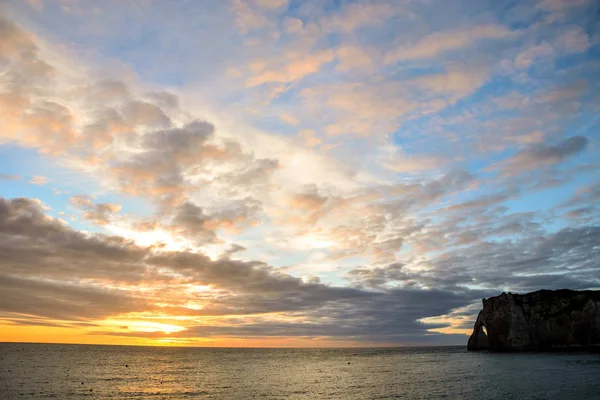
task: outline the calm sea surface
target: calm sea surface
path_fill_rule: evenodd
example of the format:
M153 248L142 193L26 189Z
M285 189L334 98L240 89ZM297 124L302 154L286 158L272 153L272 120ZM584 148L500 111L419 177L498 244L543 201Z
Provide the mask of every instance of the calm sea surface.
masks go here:
M600 354L507 354L469 353L462 347L403 348L381 349L227 349L21 344L0 344L0 399L68 399L85 397L107 399L400 399L600 399Z

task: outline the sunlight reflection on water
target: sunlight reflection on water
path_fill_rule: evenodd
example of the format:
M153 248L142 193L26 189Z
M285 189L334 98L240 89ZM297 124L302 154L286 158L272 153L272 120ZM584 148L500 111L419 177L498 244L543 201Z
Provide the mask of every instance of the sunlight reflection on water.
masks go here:
M587 354L504 354L470 353L459 347L372 349L229 349L20 344L0 344L0 399L78 398L131 399L149 398L168 399L242 399L246 398L281 399L378 399L389 398L430 399L434 398L491 399L499 398L512 399L600 399L600 356Z

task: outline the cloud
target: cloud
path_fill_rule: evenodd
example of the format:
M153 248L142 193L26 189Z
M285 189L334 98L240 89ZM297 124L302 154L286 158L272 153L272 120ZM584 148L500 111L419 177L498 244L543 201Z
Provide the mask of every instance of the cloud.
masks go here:
M277 68L272 68L262 71L246 80L246 86L251 87L258 86L267 83L286 83L296 81L301 79L308 75L318 72L324 64L331 62L334 58L334 53L330 50L320 50L308 55L306 54L289 53L282 58L286 61Z
M222 169L220 175L211 177L212 182L224 182L237 183L241 186L248 186L268 179L270 174L278 166L276 161L267 159L255 160L252 155L243 151L239 143L228 141L222 144L216 143L214 139L214 126L208 122L196 121L179 128L154 131L143 135L136 151L120 153L109 167L109 172L125 193L153 198L163 207L174 207L183 203L196 188L195 180L204 174L212 175L213 168L220 165Z
M587 33L583 31L581 27L577 26L571 26L556 39L555 44L557 48L567 53L579 53L587 51L591 47L590 39Z
M540 131L532 131L527 133L518 135L510 136L506 137L506 140L518 143L522 145L535 144L540 143L544 141L544 133Z
M448 161L441 157L417 155L397 154L395 156L390 158L385 164L386 168L392 171L400 173L406 173L424 171L438 169L446 164Z
M37 11L42 11L43 9L44 3L43 5L43 0L27 0L28 4Z
M546 21L549 23L553 23L568 20L570 15L581 11L594 4L594 2L589 0L575 0L571 1L567 0L542 0L537 4L537 8L547 13L546 16Z
M489 68L484 65L469 65L449 63L445 65L442 72L423 74L410 79L396 80L375 83L359 82L324 84L302 89L299 94L304 101L306 114L313 118L317 117L325 125L322 131L331 136L350 135L368 137L377 137L397 131L408 120L437 112L476 92L489 78Z
M593 183L595 184L588 185L581 187L569 198L557 206L560 208L567 208L581 206L592 206L596 205L600 203L600 183Z
M444 53L470 47L479 41L486 40L513 38L516 33L501 25L493 24L488 25L481 25L442 32L436 32L425 36L415 43L389 51L384 58L385 64L391 64L401 61L433 58Z
M539 7L545 10L550 11L558 11L570 8L575 8L585 6L590 4L592 2L589 0L543 0L538 3Z
M77 207L84 210L83 219L90 221L98 225L105 225L111 222L113 215L120 212L122 207L120 205L109 203L101 203L95 204L89 196L77 195L70 198L70 202Z
M435 3L366 2L327 7L319 2L302 3L254 0L228 2L210 10L199 4L190 9L150 7L146 16L159 15L182 27L180 36L165 35L164 18L154 19L156 35L140 36L147 29L138 16L119 9L127 27L109 25L103 14L70 16L60 13L54 22L39 29L40 15L15 4L10 11L40 32L49 32L54 43L0 18L0 142L28 149L25 163L36 159L35 152L49 156L46 160L82 177L71 183L50 175L52 182L77 187L69 209L115 236L75 230L64 220L51 218L40 199L0 200L0 291L0 318L7 322L72 326L79 323L101 325L106 318L142 320L148 316L183 327L174 338L241 336L266 339L283 336L377 343L415 343L428 334L463 329L480 298L502 290L526 291L544 287L597 288L598 202L592 174L599 167L588 160L596 106L595 60L589 51L594 42L594 28L574 17L586 4L553 1L518 7L523 15L470 12L436 18ZM537 200L542 189L552 187L563 194L574 183L581 187L559 206ZM139 332L132 328L109 332L130 337L164 338L163 332ZM108 54L115 34L131 52ZM95 61L87 66L68 54L80 53ZM514 212L535 203L541 206L534 212ZM207 45L206 28L220 39ZM55 27L73 26L68 38ZM43 11L52 14L57 5L45 2ZM101 194L112 200L103 202L85 193ZM66 217L53 197L53 211ZM443 335L426 336L443 342ZM168 81L170 90L159 90Z
M123 291L111 289L83 287L72 283L61 282L43 281L0 274L0 287L3 293L0 303L0 318L8 316L15 317L35 316L43 319L35 323L35 319L29 317L25 320L38 324L48 321L65 321L65 326L73 325L79 321L93 320L129 312L138 312L151 309L153 307L141 299L136 299L129 296Z
M401 83L390 83L371 86L363 83L345 83L343 84L330 84L304 89L300 92L300 96L306 99L308 110L317 113L323 113L323 103L330 107L325 112L328 124L324 128L325 133L332 136L347 135L372 136L395 131L400 125L399 118L413 110L418 106L405 96L408 92ZM336 111L333 114L330 110Z
M316 132L314 130L308 129L304 129L306 130L302 130L300 134L304 141L307 146L312 147L322 144L322 140L316 136Z
M0 180L13 181L21 180L22 178L23 177L19 174L6 174L2 173L1 175L0 173Z
M500 193L491 195L483 196L479 198L465 202L452 205L445 209L450 212L463 211L468 211L470 212L474 209L484 208L504 202L512 197L510 193Z
M322 19L321 24L324 30L328 31L333 30L338 30L344 32L351 32L362 26L377 25L397 14L400 10L392 5L383 3L368 3L364 4L358 3L351 3L346 6L340 12Z
M72 204L78 207L87 209L95 207L94 206L94 204L92 200L92 197L83 195L76 195L72 197L69 200Z
M450 171L441 177L420 183L389 185L360 190L349 196L328 195L314 186L308 186L298 193L286 200L285 213L271 213L271 219L278 224L294 227L293 235L300 249L311 248L325 248L330 258L337 261L359 255L369 258L370 262L375 265L392 262L396 259L397 253L404 249L405 240L423 229L424 224L417 216L420 210L433 206L445 196L462 189L472 182L473 177L463 171Z
M256 0L257 5L264 8L269 9L279 9L283 7L287 7L289 3L289 0Z
M375 67L374 56L367 50L359 46L346 45L339 47L336 51L336 55L339 61L335 69L346 72L355 70L367 72L371 72Z
M124 105L122 113L125 120L133 125L161 127L168 127L172 124L169 119L159 107L153 104L141 101L131 101Z
M119 80L86 76L81 79L59 63L28 34L10 22L2 20L9 40L2 46L14 62L7 65L7 73L2 76L4 84L0 102L5 101L6 118L0 120L2 139L27 147L36 148L68 166L96 177L103 188L121 194L142 197L156 207L157 228L164 227L175 235L196 243L217 241L214 231L236 232L256 225L256 216L262 207L255 193L268 183L272 174L280 167L277 159L257 158L237 140L218 136L212 123L194 118L186 111L179 108L179 97L169 92L136 90L136 86ZM209 216L201 239L195 231L171 223L177 218L183 204L197 204L190 199L204 189L211 199L204 198L203 209L209 208ZM121 230L128 224L126 216L117 216L121 206L112 203L84 204L83 199L73 198L72 203L81 208L83 219L105 227L117 221ZM39 58L36 63L43 66L28 70L20 64L24 50Z
M28 182L35 185L44 185L49 182L48 181L47 178L46 178L42 176L35 176Z
M246 250L246 248L240 245L234 244L222 254L220 258L229 258L237 253L242 252Z
M454 103L460 99L476 91L485 82L488 77L488 73L487 68L453 64L446 67L446 71L438 74L426 75L416 78L414 82L419 87L431 92L439 95L450 103Z
M272 23L266 16L262 14L246 1L244 0L234 0L231 2L235 16L235 21L238 28L241 33L244 34L270 26Z
M260 166L253 166L252 155L243 151L238 143L231 139L225 142L215 138L213 125L207 122L195 121L178 109L178 98L172 94L153 91L146 96L138 94L123 82L107 79L88 79L83 82L71 78L71 71L65 70L63 65L52 66L39 55L48 56L48 50L42 52L32 37L10 22L2 19L3 29L8 32L3 37L2 51L13 60L2 78L4 85L0 98L6 118L1 119L3 139L62 158L70 165L98 173L106 186L119 188L122 192L149 198L165 207L176 206L186 200L195 185L189 176L212 171L215 164L228 164L223 172L226 179L232 179L235 170L246 176L267 166L263 160ZM35 62L35 68L29 68L25 63ZM27 51L27 59L22 58Z
M441 246L438 254L431 254L424 259L420 257L382 267L370 268L358 268L350 271L347 276L356 286L384 288L390 285L401 287L435 287L441 290L456 290L455 284L461 287L476 287L485 292L496 293L503 290L522 293L544 288L557 289L567 287L585 289L597 287L600 283L596 276L599 267L586 255L597 253L598 227L586 226L577 229L569 228L545 235L538 230L539 226L530 222L531 216L514 214L505 216L505 220L493 222L486 218L480 218L483 212L479 211L474 219L462 216L455 218L460 222L461 228L448 221L428 228L428 233L424 236L430 240L437 236ZM475 238L459 250L453 246L453 239L470 231ZM497 237L502 231L509 232L513 240L489 240L490 237ZM410 246L416 246L420 235L416 235L407 240ZM570 265L567 273L562 265Z
M576 80L576 81L553 90L547 91L541 93L533 99L533 102L539 104L552 103L556 103L579 99L586 93L589 87L586 81L582 80Z
M295 18L291 17L287 17L284 21L284 23L285 29L287 33L296 33L301 32L302 29L304 24L303 24L302 20Z
M33 44L32 37L18 27L6 18L2 17L0 20L0 32L3 32L0 36L0 56L7 57L16 52L22 50L29 50L33 48Z
M458 295L454 293L434 290L393 289L388 292L373 292L351 288L335 287L313 282L309 283L281 272L263 263L236 261L225 258L214 261L201 254L183 251L171 252L142 248L117 237L83 234L45 215L37 203L27 199L0 199L0 234L3 239L0 284L5 294L0 302L0 314L16 316L27 314L37 317L71 322L88 321L135 312L163 312L204 318L289 312L306 320L308 331L297 331L298 326L282 321L276 332L282 335L304 334L330 336L372 336L374 326L378 333L374 337L392 341L421 335L429 327L415 321L422 318L448 312L453 308L473 299L480 293ZM192 326L185 332L181 332L181 337L242 332L245 326L232 330L225 319L213 321L212 333ZM202 297L204 304L201 309L184 307L188 299L186 293L190 284L213 287L213 291ZM270 323L261 323L260 317L253 317L255 335L268 336ZM103 289L97 284L108 280L120 283L119 289ZM154 299L149 301L147 288L142 293L137 286L152 282ZM335 328L342 319L346 321L344 329ZM320 320L327 315L330 322L323 326ZM179 291L179 296L171 297L171 290ZM103 307L88 307L91 302ZM162 302L160 309L152 302Z
M412 279L408 274L403 271L404 266L401 264L393 264L386 267L377 267L372 269L362 268L353 269L348 274L349 278L369 287L373 287L378 288L385 285L400 282L409 281Z
M62 151L75 140L75 134L72 128L73 119L69 109L49 99L34 99L33 94L47 89L49 83L53 81L55 73L54 68L40 58L40 52L32 36L5 18L0 16L0 31L2 35L0 42L0 55L5 61L7 65L0 81L3 88L0 94L0 107L3 111L0 126L0 138L13 141L28 146L37 147L44 152L54 154Z
M217 241L216 231L220 230L224 230L236 232L246 226L252 225L256 223L255 216L260 210L260 206L249 201L244 203L237 204L233 207L226 209L214 214L209 214L197 205L188 201L179 206L174 212L170 222L162 226L174 235L193 240L199 245L211 243Z
M529 68L537 59L547 56L553 55L555 51L553 47L547 42L544 42L537 45L531 47L521 52L515 57L514 64L516 68L523 69Z
M4 199L0 200L0 234L2 238L3 259L1 266L2 273L26 278L67 280L76 275L80 279L93 278L102 280L109 276L116 281L140 279L144 267L141 263L146 249L136 247L130 242L122 238L88 235L71 229L61 221L46 216L39 202L23 198L8 200ZM89 265L97 265L92 270Z
M280 115L281 120L285 122L290 125L295 126L299 124L301 122L295 116L289 113L284 113Z
M503 175L514 175L522 172L546 167L555 165L581 152L587 147L588 139L582 136L574 136L563 140L554 146L543 144L521 150L514 155L505 160L490 166L491 170L500 170Z
M319 195L318 190L316 186L306 188L305 192L297 194L290 199L288 203L292 207L296 209L304 210L309 211L313 211L317 210L327 201L327 197Z

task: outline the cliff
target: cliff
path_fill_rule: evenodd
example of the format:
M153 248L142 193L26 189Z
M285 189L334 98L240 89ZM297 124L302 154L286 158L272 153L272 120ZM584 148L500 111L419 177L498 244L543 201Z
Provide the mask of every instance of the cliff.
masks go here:
M600 345L600 291L542 290L521 295L506 293L483 300L483 309L479 314L468 342L467 350L519 351L524 350L551 350L568 348L593 348Z

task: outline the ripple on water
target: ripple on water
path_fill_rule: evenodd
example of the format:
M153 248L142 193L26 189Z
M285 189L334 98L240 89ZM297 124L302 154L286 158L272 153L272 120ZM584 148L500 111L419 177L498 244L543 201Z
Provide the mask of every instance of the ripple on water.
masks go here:
M183 349L130 347L0 344L0 399L25 398L30 399L55 398L67 400L84 397L108 399L141 399L145 398L178 399L237 399L252 398L275 399L392 399L453 399L534 398L589 399L600 398L600 355L580 354L535 354L501 355L486 353L468 353L462 348L378 349Z

